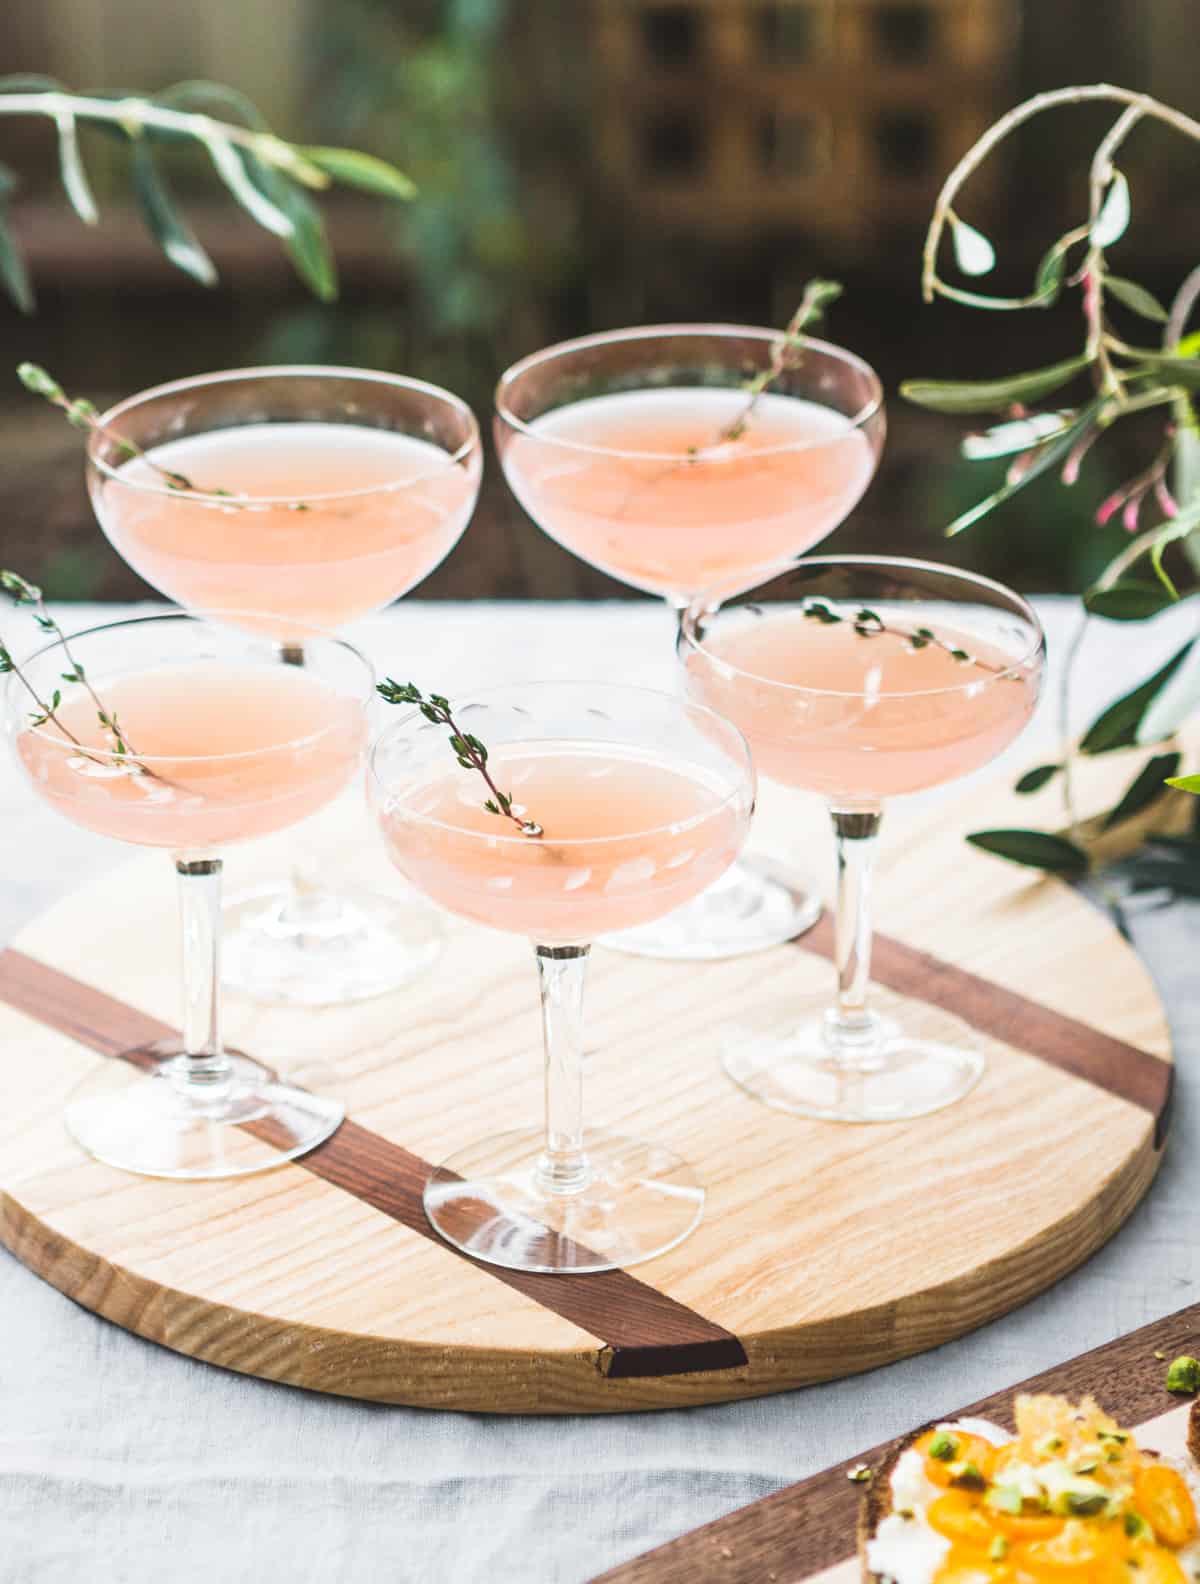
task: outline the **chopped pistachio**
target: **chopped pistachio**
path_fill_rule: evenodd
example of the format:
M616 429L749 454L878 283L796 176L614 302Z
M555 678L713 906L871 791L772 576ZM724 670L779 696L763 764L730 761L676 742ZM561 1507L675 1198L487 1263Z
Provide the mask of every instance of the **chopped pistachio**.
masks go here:
M865 1483L870 1481L873 1476L872 1470L866 1465L860 1463L849 1471L847 1477L850 1481L858 1483Z
M1006 1559L1009 1549L1007 1539L1001 1535L996 1535L992 1540L989 1548L988 1555L990 1560L999 1561Z
M1188 1355L1181 1355L1171 1362L1166 1373L1165 1386L1168 1391L1181 1395L1192 1395L1200 1391L1200 1360Z
M1065 1508L1071 1515L1082 1517L1093 1516L1105 1510L1109 1499L1106 1492L1067 1491L1065 1498Z
M913 1508L902 1508L897 1510L897 1514L902 1520L909 1521L915 1518L915 1514Z
M1102 1442L1113 1442L1124 1445L1129 1439L1129 1433L1121 1431L1110 1431L1101 1429L1097 1431L1097 1439Z
M952 1485L973 1489L983 1489L987 1482L978 1465L969 1460L960 1460L949 1465L948 1471Z
M1127 1537L1133 1539L1152 1538L1153 1532L1148 1522L1137 1513L1128 1509L1123 1516L1124 1531Z
M1037 1445L1037 1452L1042 1455L1049 1455L1061 1450L1064 1444L1062 1437L1056 1434L1048 1434Z
M1020 1515L1023 1508L1023 1498L1019 1489L1012 1486L995 1486L988 1490L985 1499L986 1504L999 1511L1014 1515Z
M957 1456L958 1446L956 1439L945 1432L937 1432L928 1447L928 1455L940 1461L949 1462Z
M1098 1460L1094 1459L1085 1459L1074 1464L1073 1468L1073 1472L1077 1474L1086 1476L1095 1473L1099 1465Z
M1105 1461L1108 1463L1115 1463L1121 1461L1121 1452L1114 1448L1110 1448L1106 1453Z

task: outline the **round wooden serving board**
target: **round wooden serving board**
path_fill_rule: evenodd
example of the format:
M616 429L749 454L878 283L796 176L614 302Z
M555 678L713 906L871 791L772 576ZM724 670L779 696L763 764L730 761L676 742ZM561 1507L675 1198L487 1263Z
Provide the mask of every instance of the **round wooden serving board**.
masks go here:
M65 1096L90 1064L161 1038L177 1018L175 897L167 860L147 857L72 895L30 926L0 962L0 1237L22 1261L75 1300L147 1338L215 1364L318 1390L437 1408L549 1413L677 1406L768 1393L865 1369L941 1343L1025 1301L1086 1258L1118 1228L1153 1180L1165 1131L1171 1072L1166 1022L1147 973L1104 915L1062 884L971 851L961 836L979 825L1054 823L1051 795L1014 801L1003 790L888 818L878 886L877 979L905 998L915 1027L936 1003L969 1019L988 1042L988 1073L961 1105L912 1123L852 1127L811 1123L765 1109L732 1086L716 1065L721 1034L748 1005L778 1004L830 985L828 920L799 941L750 958L692 966L595 952L590 989L590 1119L663 1140L698 1164L710 1190L703 1224L681 1247L633 1272L531 1278L476 1264L440 1242L424 1222L419 1195L428 1165L479 1136L537 1119L541 1058L533 972L526 943L450 920L444 955L423 981L387 998L323 1012L265 1009L229 998L227 1038L283 1070L321 1063L337 1077L353 1120L305 1160L256 1177L201 1184L134 1177L83 1158L60 1125ZM356 805L236 858L232 884L279 867L282 853L326 851L334 873L392 884ZM821 810L770 791L755 844L802 850L815 872L828 859L829 839ZM1125 755L1084 769L1096 806L1131 774Z

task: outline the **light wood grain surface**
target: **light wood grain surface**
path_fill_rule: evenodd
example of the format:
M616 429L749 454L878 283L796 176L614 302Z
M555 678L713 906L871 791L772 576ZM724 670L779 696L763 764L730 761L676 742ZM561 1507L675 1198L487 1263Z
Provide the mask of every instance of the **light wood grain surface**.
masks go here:
M697 1163L710 1189L704 1223L684 1245L637 1271L639 1281L742 1340L745 1366L620 1380L607 1377L604 1330L555 1309L298 1164L236 1182L182 1183L136 1178L81 1158L60 1125L64 1098L96 1055L37 1016L0 1006L0 1179L4 1242L70 1296L145 1336L212 1362L317 1389L417 1405L523 1412L608 1411L738 1398L831 1378L935 1345L1020 1303L1082 1260L1118 1227L1150 1183L1159 1160L1150 1111L999 1039L989 1039L987 1076L958 1107L915 1122L857 1129L812 1123L768 1111L732 1087L717 1068L718 1043L745 1006L779 1008L830 985L830 964L802 942L724 964L682 965L596 952L590 992L590 1118L662 1139ZM479 1136L537 1118L540 1100L539 1032L532 970L525 942L450 921L444 957L424 982L359 1007L298 1013L229 1000L229 1040L282 1068L335 1083L357 1122L430 1162ZM1166 1022L1147 973L1106 917L1063 885L973 853L961 843L965 828L1013 822L1011 794L936 808L923 829L911 822L885 852L877 893L883 931L1109 1038L1169 1062ZM42 915L14 944L23 952L164 1022L176 1021L176 941L170 866L145 858ZM771 794L756 842L787 841L825 863L825 819L810 804ZM335 864L356 844L361 868L383 863L364 843L361 811L349 810L315 836ZM278 867L287 838L234 858L234 884ZM1097 798L1128 778L1128 761L1089 768ZM903 1012L920 1029L925 1003L908 998ZM1022 823L1039 813L1023 800Z

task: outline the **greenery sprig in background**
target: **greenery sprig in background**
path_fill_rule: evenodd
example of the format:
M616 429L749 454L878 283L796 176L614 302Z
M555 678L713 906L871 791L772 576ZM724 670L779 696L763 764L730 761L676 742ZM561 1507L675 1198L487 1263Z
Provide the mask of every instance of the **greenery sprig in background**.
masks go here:
M1094 615L1125 622L1144 621L1195 595L1200 562L1200 434L1200 335L1186 336L1187 323L1200 297L1200 264L1183 281L1170 307L1111 267L1110 255L1130 226L1134 211L1130 186L1116 159L1127 138L1142 122L1157 121L1200 144L1200 123L1146 95L1103 83L1040 94L1011 110L972 147L949 175L935 205L923 255L923 292L927 302L939 297L986 311L1044 310L1074 292L1083 321L1083 345L1075 357L998 379L961 381L909 380L901 389L911 402L940 413L997 419L964 439L961 450L968 461L1012 457L1004 484L950 524L948 535L964 532L1042 475L1057 470L1067 488L1077 483L1091 447L1118 422L1149 412L1161 420L1157 440L1143 467L1105 500L1096 517L1101 526L1118 516L1131 539L1083 597L1084 609L1068 653L1061 698L1063 748L1059 759L1023 775L1015 790L1031 794L1057 779L1063 792L1066 831L1014 830L979 832L971 838L977 845L1014 861L1061 873L1082 874L1094 865L1089 837L1144 812L1167 794L1169 783L1193 791L1200 779L1177 776L1183 758L1174 736L1200 702L1200 668L1189 666L1195 640L1187 640L1165 664L1105 710L1074 744L1068 733L1072 678L1089 621ZM961 217L956 207L962 187L1004 139L1031 120L1060 107L1098 102L1119 105L1120 113L1094 152L1089 174L1086 214L1055 241L1043 256L1028 294L1005 297L953 284L940 273L946 235L961 275L974 279L990 275L997 262L991 242ZM1154 745L1163 749L1140 769L1115 807L1086 829L1074 801L1073 757ZM1184 838L1174 849L1192 865L1186 882L1200 891L1200 839ZM1086 384L1086 393L1064 399L1064 394ZM1185 685L1169 685L1186 666ZM1119 329L1120 320L1140 326L1135 332ZM1160 862L1152 883L1164 881Z
M293 144L275 135L252 101L224 84L202 81L182 82L153 95L79 94L44 76L0 76L0 116L42 117L53 122L58 135L60 177L68 201L84 225L97 225L100 216L83 157L80 129L100 130L121 140L128 148L131 184L145 224L170 262L204 286L214 286L218 271L175 202L161 167L160 154L169 147L187 145L204 150L219 181L254 222L281 239L299 276L316 296L327 302L337 296L337 269L320 211L309 195L342 183L394 199L411 199L416 189L408 177L388 161L347 148ZM0 285L23 313L34 311L34 289L9 221L8 206L19 179L10 167L0 164Z

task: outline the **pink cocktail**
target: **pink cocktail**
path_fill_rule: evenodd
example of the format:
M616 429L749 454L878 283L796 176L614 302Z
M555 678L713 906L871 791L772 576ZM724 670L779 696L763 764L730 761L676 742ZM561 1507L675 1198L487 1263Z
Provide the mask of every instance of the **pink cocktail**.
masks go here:
M866 364L841 348L813 339L752 403L745 384L770 364L781 340L777 332L746 327L683 324L624 330L552 346L512 366L497 386L495 435L506 477L517 499L547 534L591 564L682 609L701 591L734 593L784 565L828 535L851 512L872 479L884 439L883 400L878 378ZM803 889L781 882L779 865L757 868L743 859L715 891L686 909L610 943L652 955L701 958L734 955L796 936L815 920L818 909Z
M219 1021L220 856L226 846L282 830L322 808L343 792L361 765L366 746L373 678L369 665L351 647L308 628L300 629L307 658L303 669L284 662L276 644L240 630L256 624L239 612L210 621L179 615L115 622L45 646L6 680L6 719L18 762L38 795L63 816L99 835L172 854L179 879L184 939L184 1014L182 1038L139 1053L136 1066L113 1058L80 1087L67 1105L67 1127L87 1151L110 1164L145 1174L192 1178L222 1177L260 1170L295 1157L328 1137L344 1115L339 1102L280 1081L268 1067L223 1049Z
M104 425L143 448L147 459L127 456L101 434L89 446L89 486L96 515L116 550L152 585L191 610L246 608L277 618L273 635L290 643L290 623L336 629L406 593L439 565L466 529L478 492L482 463L475 422L462 402L435 387L383 373L315 367L236 370L157 387L119 404L104 415ZM184 476L194 489L171 488L159 468Z
M228 371L158 386L113 406L89 441L88 481L95 512L109 540L130 565L162 592L191 610L252 609L260 629L280 643L293 665L304 665L303 628L335 628L389 604L430 574L458 541L474 509L483 468L478 426L466 405L439 387L384 372L320 366L281 366ZM429 966L439 947L432 916L373 893L343 893L300 865L290 877L232 901L224 970L228 984L259 999L317 1005L357 1000L393 989Z
M371 797L394 864L425 894L464 918L529 937L535 945L542 995L546 1066L546 1128L500 1135L462 1150L434 1174L425 1192L427 1214L443 1236L477 1257L523 1270L593 1272L650 1258L686 1237L702 1213L705 1192L689 1165L666 1148L594 1130L584 1135L582 1119L582 990L590 942L599 933L649 922L692 898L732 863L744 840L753 804L754 782L745 743L735 728L699 706L633 686L542 683L481 692L454 708L455 722L486 744L488 770L519 818L537 821L541 834L524 835L514 821L485 809L489 791L477 770L461 767L447 741L447 730L415 712L387 729L372 754Z
M837 1002L833 1008L730 1040L725 1068L744 1088L776 1108L839 1121L893 1120L932 1112L962 1097L983 1072L983 1058L968 1027L942 1013L937 1038L914 1038L868 1003L871 934L866 905L869 872L885 799L941 785L987 764L1022 732L1038 702L1045 646L1037 616L1020 596L988 580L936 565L887 557L813 558L771 582L730 601L698 600L684 617L678 648L689 694L736 723L747 737L759 772L788 786L821 794L829 801L838 845Z

